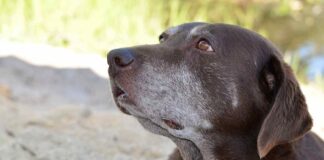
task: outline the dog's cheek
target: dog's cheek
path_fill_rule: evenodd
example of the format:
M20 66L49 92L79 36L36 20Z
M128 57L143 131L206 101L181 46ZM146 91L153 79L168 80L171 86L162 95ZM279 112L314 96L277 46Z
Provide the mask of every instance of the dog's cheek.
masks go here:
M205 109L208 96L204 95L199 79L193 75L185 65L175 66L168 68L157 68L157 66L153 66L148 64L144 64L142 72L138 75L136 84L138 92L136 100L138 101L138 105L143 108L144 114L153 121L168 129L168 126L163 124L162 119L172 120L185 127L186 133L181 133L187 137L190 132L188 129L196 130L199 128L209 128L212 126L210 122L205 119L208 111Z

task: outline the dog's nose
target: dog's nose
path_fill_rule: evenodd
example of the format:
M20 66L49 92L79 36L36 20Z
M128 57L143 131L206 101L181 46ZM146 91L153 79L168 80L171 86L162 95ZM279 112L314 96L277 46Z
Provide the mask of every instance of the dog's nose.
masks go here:
M120 48L122 49L115 49L109 52L107 58L109 66L120 68L121 68L125 67L129 65L135 60L134 55L131 51L131 50L124 48Z

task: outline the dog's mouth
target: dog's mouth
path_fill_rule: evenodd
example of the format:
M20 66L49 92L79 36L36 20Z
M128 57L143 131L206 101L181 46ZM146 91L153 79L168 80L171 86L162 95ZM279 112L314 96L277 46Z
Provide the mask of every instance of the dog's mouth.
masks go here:
M113 96L114 96L117 107L124 113L130 115L131 115L129 111L124 107L123 106L121 103L121 101L126 101L130 98L128 98L128 94L120 87L118 85L114 84L115 85L112 85Z
M163 123L165 124L170 128L177 130L182 130L184 127L180 124L172 120L168 119L162 119Z
M114 96L117 98L124 95L126 96L126 92L120 88L121 87L116 86L114 92Z
M134 105L131 101L126 91L116 83L113 83L112 88L113 96L114 96L117 107L124 113L130 115L132 115L131 112L126 109L128 108L123 105ZM162 118L161 121L167 126L172 129L177 130L181 130L185 127L184 126L171 119ZM141 118L145 118L146 117L140 116ZM139 115L135 116L138 117Z

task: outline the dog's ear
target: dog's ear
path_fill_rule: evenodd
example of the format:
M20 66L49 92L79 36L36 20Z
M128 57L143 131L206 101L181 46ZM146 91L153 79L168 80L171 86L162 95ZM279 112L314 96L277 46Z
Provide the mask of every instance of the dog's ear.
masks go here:
M271 104L272 105L262 124L258 137L257 142L258 153L261 158L265 157L275 146L282 144L291 142L296 140L301 137L311 129L312 125L312 120L308 111L304 96L303 95L291 69L288 65L283 62L277 57L273 56L264 68L262 72L267 88L268 94L273 98L270 98Z

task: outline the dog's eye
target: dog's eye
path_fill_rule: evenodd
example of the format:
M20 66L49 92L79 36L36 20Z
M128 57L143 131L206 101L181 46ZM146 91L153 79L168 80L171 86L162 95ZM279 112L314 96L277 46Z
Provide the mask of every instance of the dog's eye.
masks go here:
M160 43L164 42L167 38L167 34L163 33L159 36L159 41Z
M202 39L200 40L199 40L196 46L196 48L202 50L202 51L213 52L214 51L210 44L207 40L203 39Z

